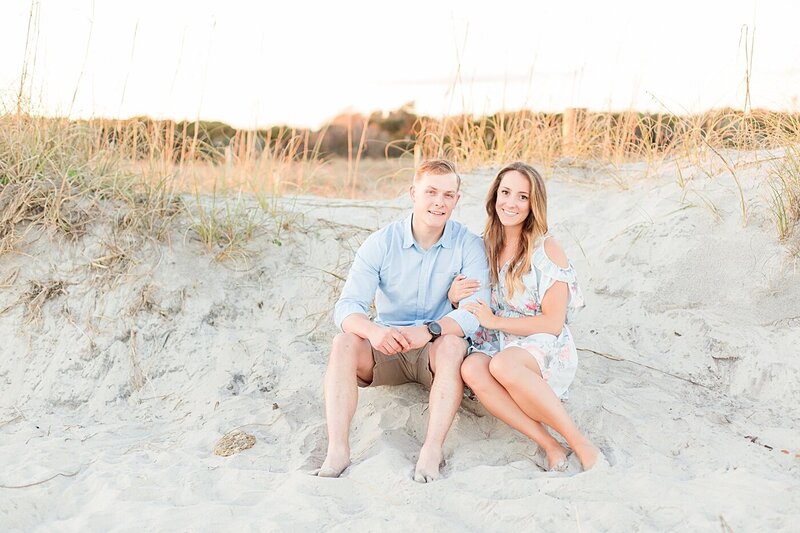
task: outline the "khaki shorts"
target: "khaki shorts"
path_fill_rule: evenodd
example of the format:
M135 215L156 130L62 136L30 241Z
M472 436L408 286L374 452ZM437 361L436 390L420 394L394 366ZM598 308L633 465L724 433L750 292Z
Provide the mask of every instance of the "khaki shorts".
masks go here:
M374 387L388 385L399 385L412 382L418 383L430 390L433 380L433 374L430 367L429 356L431 343L427 343L424 347L397 354L388 355L372 347L372 354L375 364L373 368L373 379L371 383L366 382L359 377L358 382L359 387Z

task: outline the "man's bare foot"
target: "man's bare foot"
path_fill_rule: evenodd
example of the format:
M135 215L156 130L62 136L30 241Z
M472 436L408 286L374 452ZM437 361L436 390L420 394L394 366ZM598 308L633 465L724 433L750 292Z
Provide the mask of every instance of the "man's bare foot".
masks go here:
M426 483L434 481L438 479L440 475L439 469L443 462L443 454L441 448L435 448L423 446L421 449L419 458L415 468L414 481L421 483Z
M567 450L559 444L551 449L545 450L548 464L548 471L555 472L563 472L568 468L567 454Z
M329 450L324 462L317 475L320 477L335 478L339 477L346 468L350 465L349 450Z

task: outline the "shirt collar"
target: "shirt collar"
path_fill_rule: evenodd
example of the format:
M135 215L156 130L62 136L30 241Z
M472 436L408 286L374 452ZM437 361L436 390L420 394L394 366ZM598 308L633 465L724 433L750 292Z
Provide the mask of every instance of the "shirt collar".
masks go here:
M413 213L407 216L403 223L403 248L409 248L417 244L413 236L412 225L412 221ZM433 246L441 246L445 248L452 248L453 235L454 231L453 226L454 224L452 220L447 220L444 231L438 242Z

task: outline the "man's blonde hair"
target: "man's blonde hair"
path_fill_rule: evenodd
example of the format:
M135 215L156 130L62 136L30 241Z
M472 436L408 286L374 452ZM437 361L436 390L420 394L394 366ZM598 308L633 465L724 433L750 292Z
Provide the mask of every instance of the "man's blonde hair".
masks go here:
M432 159L421 162L415 171L413 182L416 183L426 174L438 176L450 174L454 174L457 179L457 190L460 190L461 178L457 171L454 163L444 159Z

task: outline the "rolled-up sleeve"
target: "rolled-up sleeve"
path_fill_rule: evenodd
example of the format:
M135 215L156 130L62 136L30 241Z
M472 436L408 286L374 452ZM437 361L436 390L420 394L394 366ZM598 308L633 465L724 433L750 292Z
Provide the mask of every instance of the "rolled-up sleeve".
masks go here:
M342 322L350 315L356 313L368 315L369 309L375 295L380 279L380 271L382 262L385 255L385 249L380 232L369 236L359 248L357 252L339 299L335 305L334 316L334 321L337 328L342 331Z
M480 289L469 297L465 298L462 302L471 302L479 299L489 304L491 295L489 288L488 271L488 264L482 240L476 236L471 236L470 241L464 245L464 265L461 273L469 279L476 279L480 281ZM479 322L473 314L463 309L458 308L445 315L456 321L462 329L465 337L470 337L474 335L480 326Z

